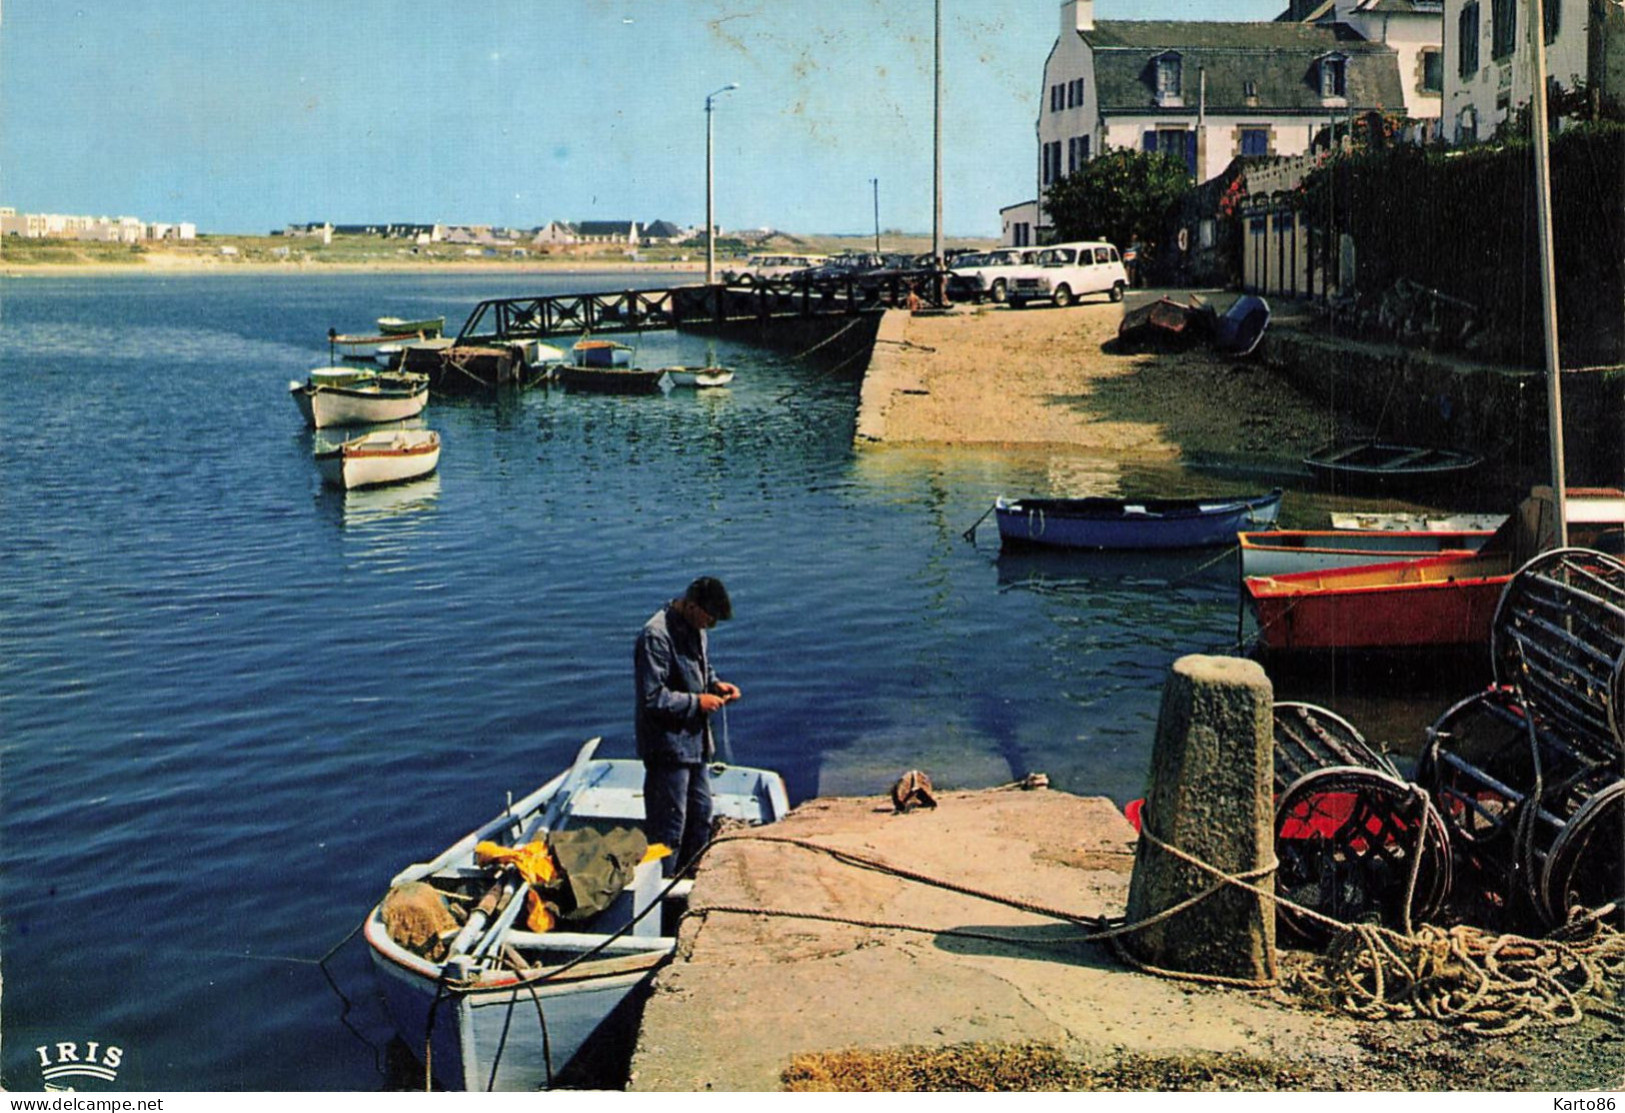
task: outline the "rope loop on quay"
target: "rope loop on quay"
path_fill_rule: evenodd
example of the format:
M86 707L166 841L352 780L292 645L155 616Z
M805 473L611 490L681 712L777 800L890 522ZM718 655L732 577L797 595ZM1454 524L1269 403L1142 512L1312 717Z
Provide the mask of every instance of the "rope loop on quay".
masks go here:
M1020 945L1110 944L1116 957L1145 972L1182 981L1258 990L1282 986L1282 978L1250 979L1167 970L1138 960L1121 946L1121 939L1196 906L1228 887L1236 887L1330 930L1332 937L1318 968L1307 968L1294 979L1297 996L1322 1000L1358 1018L1372 1020L1429 1019L1484 1037L1507 1036L1538 1020L1558 1027L1579 1023L1587 1013L1620 1022L1625 1016L1617 997L1625 975L1625 934L1606 924L1616 905L1573 913L1569 922L1542 939L1492 934L1471 926L1410 925L1410 899L1417 881L1414 867L1408 881L1404 932L1369 924L1348 924L1256 885L1279 867L1277 861L1232 874L1158 838L1143 826L1140 834L1149 844L1214 877L1214 883L1176 905L1131 924L1120 918L1085 915L1001 895L802 838L745 831L718 836L706 850L730 841L772 842L826 854L844 864L884 873L1087 928L1087 933L1035 940L790 909L717 904L695 907L684 915L703 918L713 912L806 919L874 929L918 932Z

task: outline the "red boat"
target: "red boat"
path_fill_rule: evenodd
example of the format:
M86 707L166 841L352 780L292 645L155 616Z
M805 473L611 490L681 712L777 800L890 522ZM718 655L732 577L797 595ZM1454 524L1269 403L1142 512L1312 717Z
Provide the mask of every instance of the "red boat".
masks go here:
M1488 645L1496 609L1503 590L1518 568L1514 555L1506 551L1438 557L1376 565L1250 578L1244 582L1258 619L1261 648L1270 651L1332 649L1388 649L1423 646Z
M1554 547L1554 510L1550 488L1536 488L1479 552L1369 565L1246 578L1244 583L1259 623L1259 648L1267 652L1346 649L1383 650L1434 647L1489 646L1494 619L1502 593L1518 569L1538 554ZM1569 488L1570 544L1607 550L1616 540L1625 497L1613 489Z

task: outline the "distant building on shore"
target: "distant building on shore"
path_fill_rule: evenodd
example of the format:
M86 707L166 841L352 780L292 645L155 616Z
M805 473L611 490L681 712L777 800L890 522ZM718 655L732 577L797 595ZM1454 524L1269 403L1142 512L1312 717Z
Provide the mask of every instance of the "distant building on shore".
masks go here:
M145 222L133 216L108 217L46 213L18 213L14 207L0 207L0 236L14 236L22 238L55 238L94 242L137 244L143 242L165 240L194 240L197 235L196 224L189 222Z
M324 243L330 243L333 236L365 236L388 239L406 239L418 244L438 242L445 238L446 228L439 224L405 223L335 224L329 222L310 222L286 225L279 234L294 237L313 237L322 239Z
M662 218L647 222L631 221L552 221L536 229L531 237L531 243L538 247L605 246L621 245L629 249L680 242L701 233L694 229L682 227Z

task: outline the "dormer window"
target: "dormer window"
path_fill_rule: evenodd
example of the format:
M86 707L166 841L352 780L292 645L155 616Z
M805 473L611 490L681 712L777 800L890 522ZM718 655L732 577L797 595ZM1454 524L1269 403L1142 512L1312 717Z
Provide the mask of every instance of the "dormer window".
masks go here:
M1160 106L1179 106L1182 101L1182 56L1176 52L1167 52L1152 59L1155 70L1156 92L1156 103Z
M1323 99L1344 98L1347 94L1347 68L1348 56L1340 53L1332 53L1322 57L1318 63L1320 94Z

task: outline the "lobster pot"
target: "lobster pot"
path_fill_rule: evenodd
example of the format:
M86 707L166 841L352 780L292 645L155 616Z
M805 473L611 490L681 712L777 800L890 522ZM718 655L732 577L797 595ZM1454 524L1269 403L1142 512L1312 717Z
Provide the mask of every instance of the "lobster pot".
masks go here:
M1625 833L1620 825L1625 796L1617 761L1599 759L1583 747L1576 747L1564 723L1544 718L1506 687L1496 687L1457 703L1434 724L1416 774L1446 821L1460 863L1485 904L1507 910L1527 908L1549 925L1561 924L1573 906L1600 907L1620 896Z
M1388 757L1370 745L1355 728L1329 711L1308 704L1280 703L1274 710L1276 812L1277 893L1291 903L1282 905L1279 921L1284 930L1313 941L1324 939L1331 927L1310 912L1342 922L1379 922L1394 928L1431 916L1442 904L1450 889L1451 856L1447 829L1427 793L1402 778Z
M1615 557L1585 549L1567 548L1544 553L1522 567L1504 589L1492 626L1492 654L1496 683L1517 687L1537 716L1548 721L1574 745L1603 757L1625 754L1625 564Z
M1273 755L1275 790L1278 795L1306 774L1322 769L1341 766L1371 768L1397 778L1401 776L1389 757L1370 744L1352 724L1327 709L1301 702L1276 702L1273 707L1274 750Z

